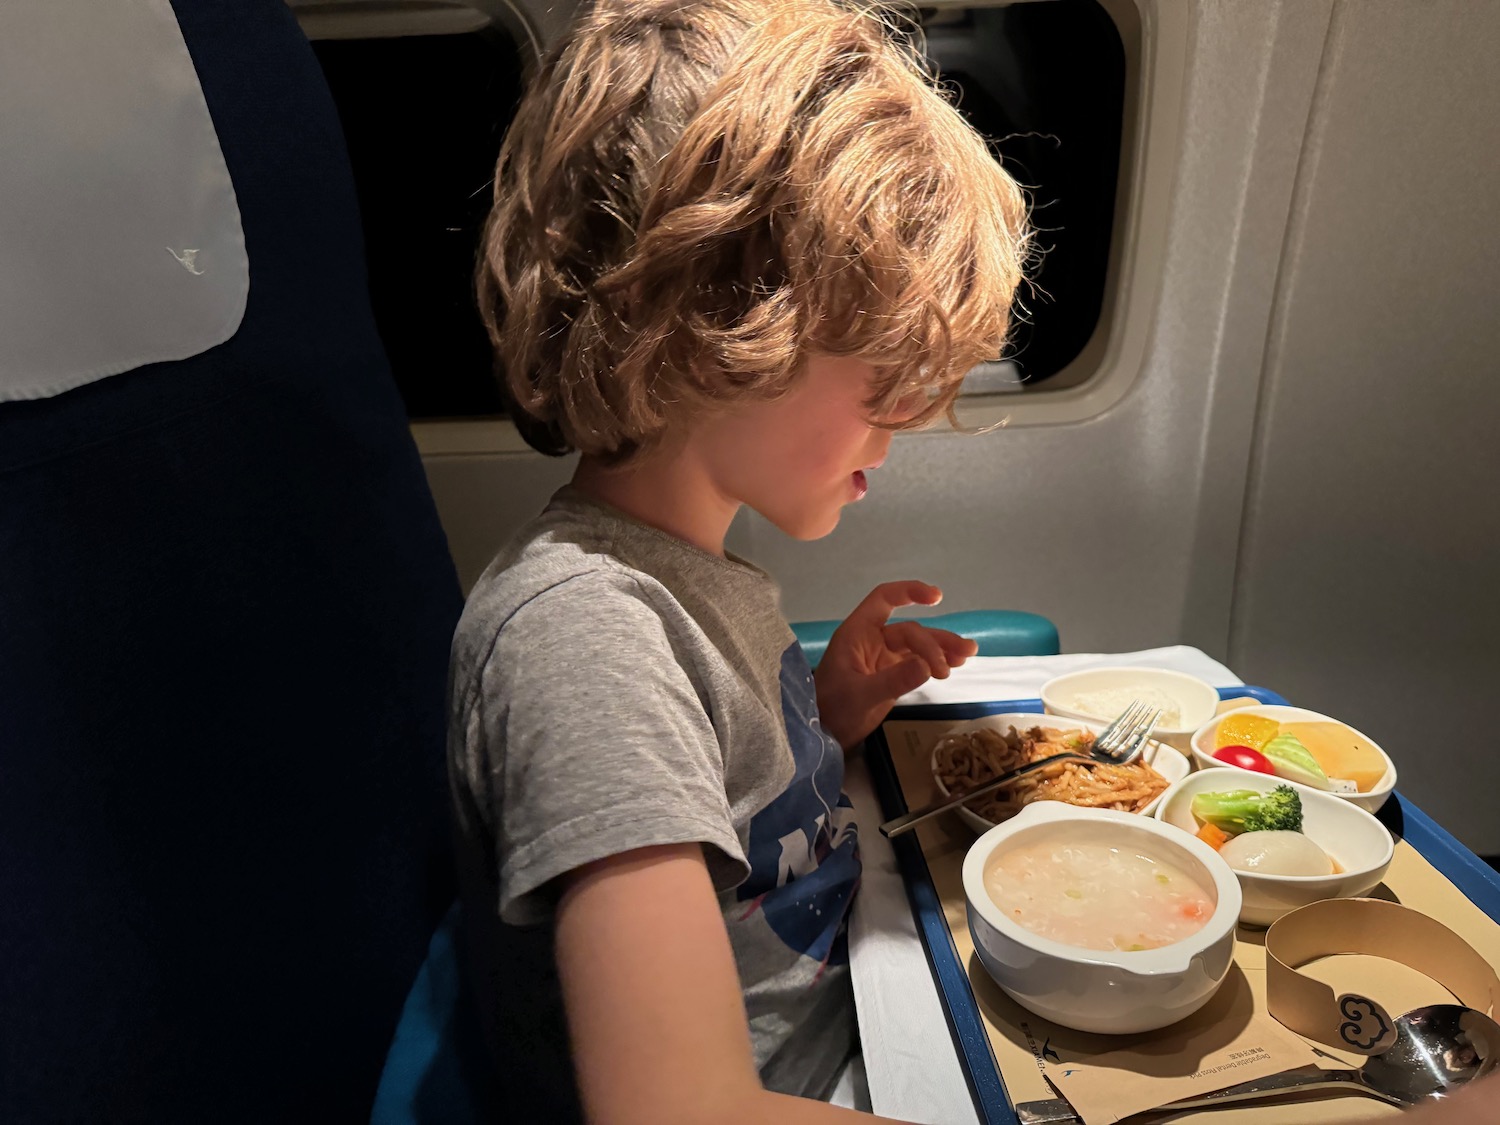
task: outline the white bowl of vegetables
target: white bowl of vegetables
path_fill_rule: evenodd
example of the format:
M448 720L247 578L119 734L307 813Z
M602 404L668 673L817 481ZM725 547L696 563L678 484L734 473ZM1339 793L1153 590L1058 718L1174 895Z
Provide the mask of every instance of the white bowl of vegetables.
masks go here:
M1242 770L1200 770L1175 783L1162 796L1155 812L1156 819L1191 833L1216 851L1235 872L1242 888L1241 922L1266 927L1287 912L1320 900L1364 895L1382 881L1393 855L1393 838L1372 814L1330 794L1288 784L1273 776Z
M1262 705L1231 710L1214 718L1195 731L1191 741L1192 755L1200 768L1220 767L1275 777L1304 788L1330 794L1373 813L1383 805L1397 784L1396 768L1382 748L1358 730L1328 716L1302 708Z

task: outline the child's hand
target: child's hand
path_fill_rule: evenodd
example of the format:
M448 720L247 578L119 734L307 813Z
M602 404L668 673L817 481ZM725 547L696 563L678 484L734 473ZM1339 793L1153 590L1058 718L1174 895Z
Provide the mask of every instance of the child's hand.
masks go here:
M977 643L948 631L930 628L917 622L889 623L890 613L908 604L937 605L942 599L941 589L916 581L901 581L882 584L870 593L833 634L815 674L817 700L824 727L847 749L857 744L881 722L897 698L933 677L943 678L977 652Z

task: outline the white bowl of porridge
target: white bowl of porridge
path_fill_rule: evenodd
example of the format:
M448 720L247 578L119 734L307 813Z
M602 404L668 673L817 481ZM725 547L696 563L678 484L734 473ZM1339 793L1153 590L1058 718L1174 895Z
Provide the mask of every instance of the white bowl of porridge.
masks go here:
M1157 820L1137 814L1075 807L1056 801L1040 801L980 837L968 851L962 870L969 926L979 960L1001 988L1023 1007L1060 1025L1094 1033L1125 1034L1155 1030L1187 1017L1212 998L1232 964L1235 925L1243 903L1240 885L1229 865L1205 843Z

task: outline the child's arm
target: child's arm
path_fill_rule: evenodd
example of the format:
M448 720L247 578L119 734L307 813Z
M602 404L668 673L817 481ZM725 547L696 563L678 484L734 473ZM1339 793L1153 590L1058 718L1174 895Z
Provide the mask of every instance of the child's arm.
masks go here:
M818 706L823 725L846 750L854 747L876 728L900 696L918 687L931 677L943 678L977 652L977 643L950 632L911 622L888 623L892 612L910 604L935 605L942 600L942 590L918 581L901 581L881 584L867 596L833 634L815 674Z
M640 849L593 863L569 875L557 912L556 954L583 1106L589 1122L613 1125L699 1125L707 1124L875 1122L875 1118L815 1101L771 1093L762 1088L754 1064L746 1014L732 949L700 845L682 844Z

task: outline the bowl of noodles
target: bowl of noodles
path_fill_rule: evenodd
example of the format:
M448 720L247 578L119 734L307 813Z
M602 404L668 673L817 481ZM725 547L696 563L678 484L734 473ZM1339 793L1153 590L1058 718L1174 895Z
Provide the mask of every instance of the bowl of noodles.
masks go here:
M1189 760L1172 746L1152 741L1137 760L1125 766L1067 761L1035 772L1002 789L978 797L955 810L968 826L982 833L1014 816L1031 802L1053 800L1081 807L1150 814L1168 786L1186 776L1192 770ZM945 797L983 783L1007 770L1068 750L1086 751L1107 724L1075 719L1059 721L1050 716L1033 713L1010 713L985 717L958 725L941 736L933 748L931 763L936 787Z

